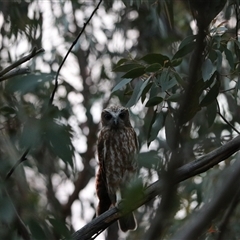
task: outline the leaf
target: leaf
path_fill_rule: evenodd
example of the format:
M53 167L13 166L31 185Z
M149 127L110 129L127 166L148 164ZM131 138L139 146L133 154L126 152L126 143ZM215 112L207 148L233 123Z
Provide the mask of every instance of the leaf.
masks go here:
M28 225L30 229L32 236L33 234L33 239L39 240L46 239L47 239L47 237L45 233L45 232L40 224L37 220L31 219L33 220L29 221Z
M139 153L138 157L139 167L144 167L148 169L153 169L151 168L155 165L157 165L158 161L158 152L154 150L151 150L147 152L143 152Z
M203 62L202 67L202 75L204 82L205 82L210 79L216 70L216 67L215 67L210 59L207 59Z
M127 64L115 67L113 70L113 72L127 72L134 69L139 68L144 68L144 67L143 65L134 63L135 64Z
M179 85L183 87L184 88L188 87L187 86L187 83L184 81L182 76L179 76L181 75L177 72L173 72L173 74L175 78Z
M221 72L222 68L222 53L218 50L216 50L217 58L217 66L216 67L218 72Z
M149 82L151 83L148 83L146 87L144 89L141 96L141 102L143 103L144 102L146 98L146 94L148 93L151 88L152 90L151 86L152 88L153 82Z
M6 198L1 198L0 201L0 218L1 222L4 222L5 224L9 223L9 224L14 220L15 214L13 206L13 202L12 204L9 199L5 197Z
M171 77L168 69L164 69L161 73L162 74L158 76L157 81L159 85L160 85L163 92L167 90L176 85L177 82L175 78L173 76L173 78Z
M194 42L190 42L189 44L182 46L184 47L179 48L179 49L174 55L172 59L172 60L181 58L192 52L194 50L196 43Z
M148 145L149 147L150 143L156 139L159 132L162 129L164 121L164 116L162 112L157 113L157 111L155 111L154 114L153 118L152 118L148 133Z
M152 64L144 69L146 70L144 71L149 72L156 72L160 70L161 68L161 64L157 63L154 63Z
M214 102L213 102L207 106L206 116L207 118L208 123L208 127L210 128L214 122L215 119L217 114L217 104L215 100Z
M139 67L135 68L129 71L125 74L121 77L123 78L136 78L142 76L145 72L145 67Z
M70 232L62 220L51 217L49 217L48 220L53 227L56 232L62 236L67 239L71 239L71 236Z
M183 93L175 93L177 94L173 94L166 99L167 101L174 102L179 102L183 97Z
M120 59L117 63L115 67L121 66L123 64L129 60L125 58L121 58L123 59Z
M166 117L165 124L165 129L166 139L167 143L171 150L174 150L175 148L175 139L176 127L175 122L170 112L169 111Z
M173 59L171 62L171 66L175 67L180 65L182 62L182 58L175 58L177 59Z
M19 76L8 80L6 86L6 90L10 92L14 92L18 91L24 94L28 92L34 92L38 87L42 87L45 82L50 82L54 79L54 75L53 74L41 73L37 73L35 74L29 74L25 76Z
M133 93L130 99L126 105L127 108L128 106L128 108L136 104L139 99L141 96L143 91L149 82L150 78L151 80L151 75L149 78L144 81L140 80L139 80L134 88Z
M28 120L24 125L22 133L20 139L20 146L23 148L27 148L32 147L32 148L36 147L40 144L41 136L41 121L37 119L28 119Z
M150 99L149 99L145 106L147 107L151 107L157 105L163 101L163 98L161 97L154 97Z
M231 51L229 49L225 48L224 51L224 52L226 56L226 58L231 68L234 69L234 62L233 55Z
M142 57L140 60L142 60L149 64L152 64L157 63L162 65L162 66L166 65L164 64L171 61L170 60L167 56L157 53L152 53L148 54Z
M132 79L125 79L121 80L112 90L112 93L122 88L126 85L132 81Z
M191 35L189 36L184 39L183 40L180 44L179 46L179 50L180 49L186 46L187 45L188 45L193 42L195 42L196 38L196 35Z
M50 121L46 124L45 129L45 139L47 142L51 150L61 159L66 163L69 163L72 168L73 166L73 159L72 161L73 155L73 149L71 139L71 133L69 129L68 130L68 126L60 125L53 121Z
M207 106L213 102L217 97L219 93L219 89L220 85L218 81L215 84L206 95L202 100L200 103L200 105L201 107L206 106Z

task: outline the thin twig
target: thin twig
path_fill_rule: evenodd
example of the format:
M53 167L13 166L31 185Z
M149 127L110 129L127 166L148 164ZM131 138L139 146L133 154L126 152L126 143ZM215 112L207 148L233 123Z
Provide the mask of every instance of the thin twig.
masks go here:
M89 23L92 18L98 9L103 0L100 0L98 4L88 19L84 24L82 29L76 38L73 42L71 46L67 52L57 71L55 79L55 85L51 96L49 101L49 105L51 105L53 101L54 97L58 87L58 78L60 71L68 56L75 45L83 33L86 27Z
M18 166L19 165L24 161L28 159L26 157L30 150L30 148L29 148L27 149L26 150L21 157L14 165L10 170L7 175L6 174L5 180L8 180L12 174Z
M220 111L220 107L218 101L216 100L217 105L218 109L217 114L218 112L218 114L227 125L228 125L235 131L239 134L240 134L240 132L228 121L227 120L221 113Z
M29 60L39 54L45 51L43 48L41 48L37 50L37 49L35 46L32 51L27 55L18 60L11 65L4 69L0 72L0 77L1 77L7 73L8 72L12 70L20 65L25 62Z

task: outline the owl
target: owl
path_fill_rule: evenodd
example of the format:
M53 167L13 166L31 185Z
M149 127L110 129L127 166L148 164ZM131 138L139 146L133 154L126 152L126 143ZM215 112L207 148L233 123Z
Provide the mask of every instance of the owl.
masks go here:
M120 106L112 106L103 110L101 116L101 121L102 127L100 131L97 145L97 149L99 162L99 169L96 176L96 190L99 201L97 211L97 215L99 215L106 211L111 207L116 206L121 200L122 194L124 189L136 175L137 169L137 165L138 143L136 134L130 122L128 109ZM137 224L133 213L129 213L129 214L119 219L119 225L121 230L125 232L129 230L136 230Z

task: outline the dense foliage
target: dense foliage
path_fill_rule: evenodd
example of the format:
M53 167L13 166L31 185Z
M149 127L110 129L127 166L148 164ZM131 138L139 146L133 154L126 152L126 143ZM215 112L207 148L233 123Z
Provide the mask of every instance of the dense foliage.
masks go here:
M139 225L138 229L125 235L116 231L116 226L112 226L103 234L108 239L116 239L121 236L127 239L169 239L176 234L193 215L205 210L208 205L221 190L226 180L231 175L233 162L238 159L235 155L211 169L187 180L174 187L170 184L174 177L174 171L179 167L221 146L238 135L240 118L239 111L240 94L239 61L240 54L239 29L240 12L238 0L218 1L196 0L192 1L170 0L146 0L102 1L97 9L97 1L0 1L0 37L1 41L0 62L0 122L1 126L0 155L0 220L2 227L0 231L0 239L51 239L70 238L71 234L95 217L95 209L97 202L94 186L94 177L97 166L96 145L101 110L109 104L119 104L130 107L132 120L140 141L139 168L139 175L146 186L160 178L164 181L166 190L163 194L136 210L136 214ZM223 210L219 208L219 214L213 218L206 218L209 227L194 238L202 239L236 239L240 238L239 216L239 194L235 194ZM130 198L142 193L138 184L129 191ZM73 49L63 63L63 59L72 45ZM96 11L88 23L89 16ZM85 28L80 37L78 37L84 26Z

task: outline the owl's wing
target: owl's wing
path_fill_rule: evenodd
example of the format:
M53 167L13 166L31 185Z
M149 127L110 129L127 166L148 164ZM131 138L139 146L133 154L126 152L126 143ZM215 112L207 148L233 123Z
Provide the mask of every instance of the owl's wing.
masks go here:
M98 156L99 164L99 168L96 179L96 187L97 195L99 199L99 203L97 211L97 215L99 215L108 210L111 204L111 201L108 194L106 180L106 174L104 162L104 141L100 134L97 146Z
M134 134L134 138L137 151L137 155L139 152L139 144L137 136L135 130L133 129Z

